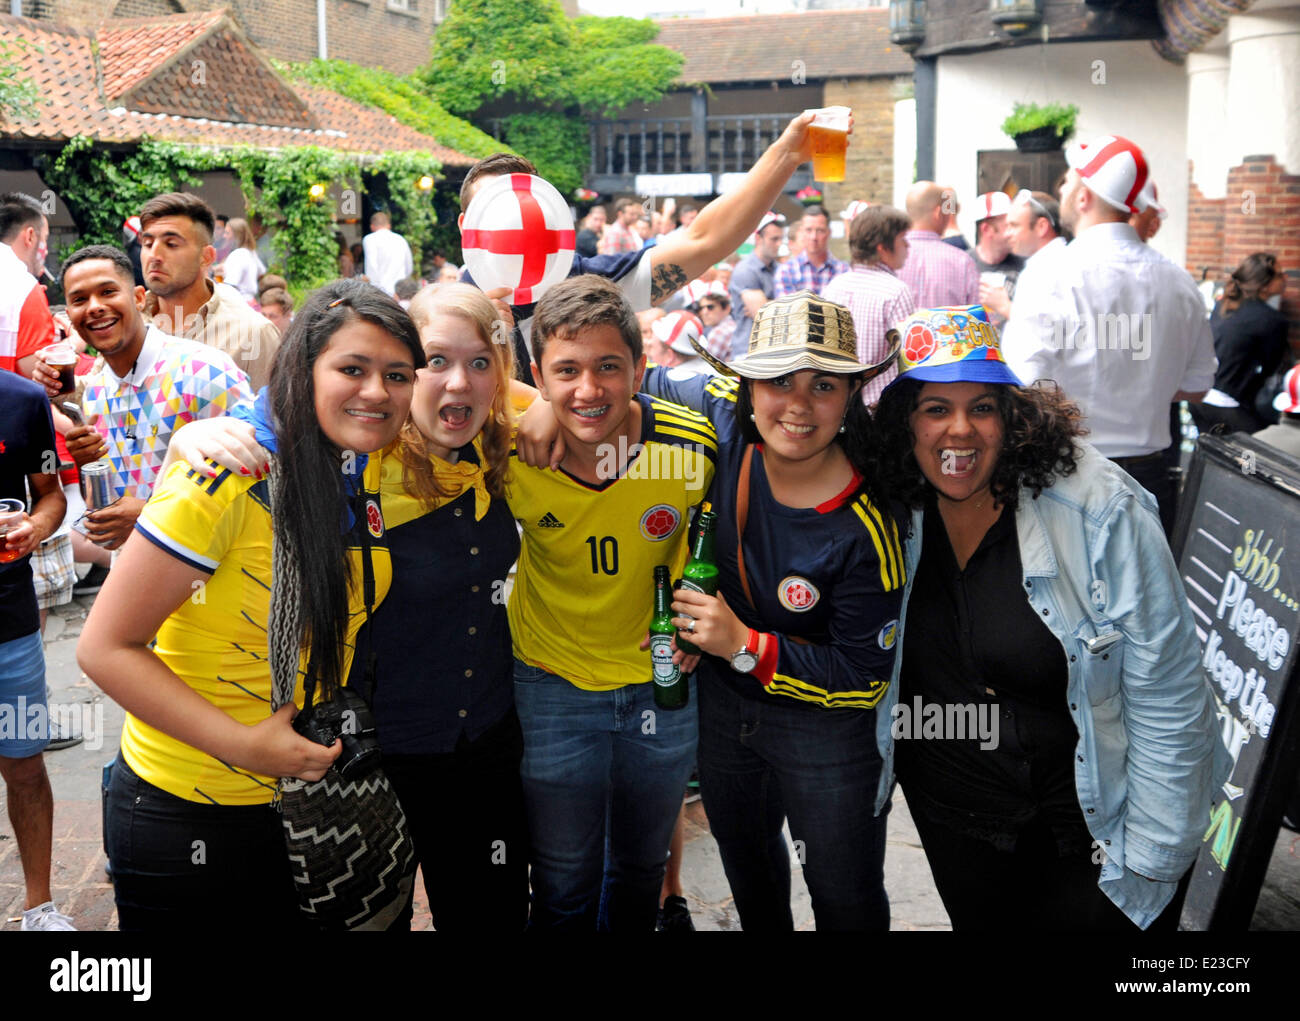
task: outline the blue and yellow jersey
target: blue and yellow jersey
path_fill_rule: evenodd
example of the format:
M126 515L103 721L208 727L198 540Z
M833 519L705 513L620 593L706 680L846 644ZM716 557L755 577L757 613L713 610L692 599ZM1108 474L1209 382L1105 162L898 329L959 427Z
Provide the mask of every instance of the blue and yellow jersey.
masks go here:
M271 579L272 533L268 483L222 471L214 480L178 461L159 481L134 527L150 542L209 577L158 629L155 652L171 670L200 695L243 724L251 726L270 716L271 683L267 632ZM249 773L182 742L127 714L122 735L122 751L129 765L143 780L188 801L229 805L268 803L275 796L275 778ZM370 529L377 603L388 593L391 571L379 494L382 458L372 454L365 469L359 505L365 508L364 518L359 515L349 545L353 582L343 672L346 678L352 655L352 641L365 617L361 591L362 557L358 528ZM301 704L301 675L297 701Z
M611 476L594 487L562 471L513 464L508 493L509 507L523 528L523 546L508 612L516 656L588 690L606 690L651 680L650 658L638 648L647 631L653 608L653 568L664 564L677 574L685 564L688 511L703 499L713 478L717 436L706 418L678 405L637 395L642 411L641 449L616 478L615 450L611 449Z
M745 443L735 413L738 382L733 379L682 374L656 367L646 371L643 390L706 413L718 434L717 476L710 503L718 516L715 550L719 571L719 590L745 626L769 634L766 652L752 676L732 671L727 660L705 655L700 665L701 676L726 682L740 695L754 700L780 696L823 708L873 708L887 691L894 657L905 575L898 522L871 502L857 478L845 491L819 507L789 508L771 496L761 444L756 446L751 467L748 515L744 538L745 564L755 605L750 604L741 585L737 563L736 494Z

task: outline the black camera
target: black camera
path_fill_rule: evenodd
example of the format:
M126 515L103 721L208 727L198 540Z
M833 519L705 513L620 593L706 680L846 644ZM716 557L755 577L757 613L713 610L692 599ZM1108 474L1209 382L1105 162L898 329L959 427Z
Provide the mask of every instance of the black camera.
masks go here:
M337 738L342 740L342 751L332 766L348 781L359 781L371 773L380 765L380 752L374 719L369 707L363 698L349 688L341 688L335 699L313 705L299 713L293 720L294 730L308 739L325 746L331 746Z

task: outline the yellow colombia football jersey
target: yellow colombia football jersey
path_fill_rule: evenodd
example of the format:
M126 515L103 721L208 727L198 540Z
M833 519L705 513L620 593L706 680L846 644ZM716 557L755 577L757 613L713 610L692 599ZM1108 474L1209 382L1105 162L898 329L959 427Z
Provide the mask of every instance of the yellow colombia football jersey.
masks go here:
M673 403L636 395L642 406L642 450L629 462L623 475L593 487L563 472L512 464L508 495L510 509L524 530L518 573L508 608L515 653L522 660L565 678L582 689L605 690L651 680L650 654L639 650L653 612L653 567L666 564L677 575L685 561L689 509L701 502L712 480L717 437L707 418Z
M142 535L173 556L210 575L205 585L168 617L158 631L155 653L191 688L243 724L252 726L269 716L271 685L266 628L270 601L272 533L267 484L224 471L214 480L177 462L159 482L136 524ZM122 750L128 764L141 778L177 797L191 801L232 805L267 803L274 797L275 779L242 771L169 736L127 713L122 735ZM385 525L377 499L382 458L372 454L363 476L378 604L387 593L391 578L390 560L384 542ZM362 553L359 544L349 550L354 578L343 670L347 678L354 638L365 616L361 599ZM301 678L296 700L301 705Z

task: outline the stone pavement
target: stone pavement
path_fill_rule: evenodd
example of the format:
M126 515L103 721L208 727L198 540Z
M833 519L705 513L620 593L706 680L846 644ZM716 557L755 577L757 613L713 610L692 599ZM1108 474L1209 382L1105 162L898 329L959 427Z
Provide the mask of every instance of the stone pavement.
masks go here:
M102 767L115 756L123 712L80 672L75 661L75 644L93 598L78 599L51 614L45 638L47 674L55 702L76 704L89 722L86 743L45 756L55 795L53 889L60 910L72 916L80 929L116 929L117 921L111 887L105 874L101 824L100 781ZM890 819L885 871L894 930L948 929L949 925L901 794L896 794ZM682 877L687 900L698 930L740 930L739 922L701 802L688 805ZM1300 930L1300 835L1281 830L1252 924L1255 929ZM0 930L18 929L24 900L21 868L6 811L0 814ZM795 927L814 929L810 900L796 861L792 870ZM415 929L432 928L422 885L417 885ZM6 800L0 787L0 806Z

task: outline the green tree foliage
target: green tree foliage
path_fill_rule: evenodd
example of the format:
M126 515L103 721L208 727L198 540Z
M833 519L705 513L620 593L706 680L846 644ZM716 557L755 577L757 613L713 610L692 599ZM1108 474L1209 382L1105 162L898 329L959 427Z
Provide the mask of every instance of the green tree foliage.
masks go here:
M276 264L291 282L310 289L337 276L337 247L333 237L334 204L326 194L318 198L311 195L312 184L335 185L360 193L360 165L356 157L311 145L272 152L243 147L227 151L225 162L237 172L249 212L276 230L271 240L277 257Z
M458 0L435 36L430 64L421 74L429 90L448 110L471 115L488 102L508 97L535 105L579 106L588 112L613 113L633 102L654 102L679 76L684 58L671 49L651 44L659 29L648 19L584 17L569 20L557 0Z
M334 207L327 194L318 199L309 194L312 183L360 188L360 165L356 156L314 147L266 150L243 147L228 149L200 149L145 138L134 149L113 151L98 147L89 137L79 136L69 141L57 155L37 157L37 170L67 208L79 231L78 247L94 243L122 244L122 224L152 196L198 185L201 171L228 167L238 173L249 213L259 216L274 232L273 243L277 256L272 268L284 273L297 289L311 289L336 276L337 251L333 238ZM426 165L437 168L437 162L425 156Z
M560 112L542 111L511 115L503 119L504 132L516 150L527 154L537 167L539 175L549 181L563 194L567 195L582 185L584 172L589 164L589 137L587 124L582 120L569 117Z
M393 229L404 237L411 247L415 269L418 276L424 251L433 241L438 219L434 206L432 191L419 188L419 180L426 175L436 179L441 166L437 160L423 152L394 151L383 155L367 168L370 173L381 173L387 176L389 210L393 221Z
M679 78L684 61L680 54L666 47L651 44L659 29L650 19L583 16L574 20L575 41L569 52L572 64L570 82L573 99L585 109L610 115L635 102L655 103Z
M570 94L566 78L572 62L573 29L558 0L457 0L434 37L431 61L422 75L432 95L452 112L468 116L491 100L512 96L545 105L565 102Z
M581 184L591 156L584 116L612 116L630 104L655 102L678 79L684 59L678 52L651 43L659 30L650 20L585 16L568 20L557 0L458 0L435 36L430 64L419 74L426 89L449 110L467 116L484 116L485 106L504 100L528 108L503 119L505 139L514 150L533 160L541 173L566 194Z
M145 201L157 194L180 190L198 183L197 173L218 165L214 154L170 143L144 139L135 149L114 151L98 148L87 136L77 136L70 140L56 156L37 156L37 167L46 183L66 206L78 229L80 240L78 246L97 243L122 245L122 225L128 217L137 214Z
M376 68L367 68L339 60L318 60L297 64L276 63L277 69L292 80L329 89L354 100L383 110L408 127L437 139L440 143L472 157L480 158L503 149L500 142L467 122L451 114L439 102L424 91L416 80Z

